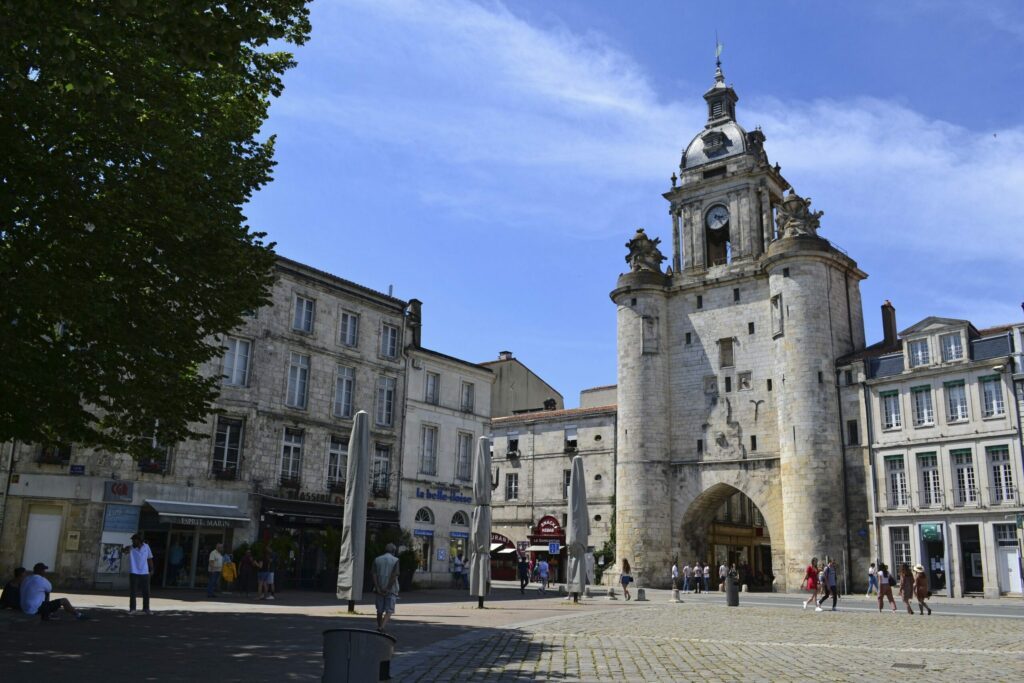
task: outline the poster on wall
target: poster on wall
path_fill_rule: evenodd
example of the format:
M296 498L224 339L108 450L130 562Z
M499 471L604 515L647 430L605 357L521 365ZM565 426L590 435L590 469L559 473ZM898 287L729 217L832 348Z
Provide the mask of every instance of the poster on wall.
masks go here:
M117 543L102 543L98 572L103 573L120 573L122 553L121 555L122 544Z

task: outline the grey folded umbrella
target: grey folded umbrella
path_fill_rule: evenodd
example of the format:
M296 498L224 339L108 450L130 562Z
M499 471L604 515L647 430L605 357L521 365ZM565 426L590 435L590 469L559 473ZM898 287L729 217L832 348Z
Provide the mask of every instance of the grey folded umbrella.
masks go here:
M569 507L567 519L566 541L568 558L567 571L567 592L572 593L583 594L587 580L587 565L586 556L590 527L584 476L583 458L578 455L573 457L569 488Z
M491 479L490 442L487 437L480 437L474 462L473 477L473 496L475 504L471 516L471 523L469 557L469 591L471 596L481 598L485 597L490 586L491 502Z
M366 411L358 411L354 418L351 436L349 441L342 530L337 585L337 598L351 602L361 600L364 576L367 501L368 495L369 417Z

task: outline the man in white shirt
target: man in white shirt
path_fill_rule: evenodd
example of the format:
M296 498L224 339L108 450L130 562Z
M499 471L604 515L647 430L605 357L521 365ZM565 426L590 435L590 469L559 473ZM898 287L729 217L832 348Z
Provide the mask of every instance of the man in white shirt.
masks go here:
M679 571L677 561L674 561L671 570L671 576L672 586L673 590L678 590L679 586L678 587Z
M79 611L75 610L69 601L65 598L49 600L49 596L52 591L52 584L44 577L48 566L40 562L35 565L32 574L23 579L20 589L21 608L24 613L30 615L39 614L42 620L49 620L51 614L61 609L75 616L76 619L84 619L85 615Z
M725 580L727 576L728 572L728 568L725 561L723 561L719 569L719 575L720 581L719 590L723 592L725 591Z
M223 543L217 543L214 550L210 552L208 563L208 570L207 597L214 598L219 588L220 579L224 561L223 556Z
M150 577L153 571L153 555L148 544L143 541L140 534L136 533L131 538L131 545L122 548L122 554L129 554L130 573L129 577L130 597L129 614L135 614L137 605L137 594L141 592L143 600L143 610L146 615L151 614L150 607Z
M683 575L683 592L690 592L690 586L692 575L692 570L689 564L685 564L682 571Z
M399 587L399 561L395 554L397 550L394 544L388 542L385 553L375 558L372 567L373 588L376 595L376 604L378 631L384 633L390 618L394 613Z

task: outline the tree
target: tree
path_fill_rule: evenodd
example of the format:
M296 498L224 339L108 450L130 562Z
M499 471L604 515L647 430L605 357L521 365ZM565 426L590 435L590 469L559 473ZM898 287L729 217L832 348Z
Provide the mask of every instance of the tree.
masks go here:
M311 29L305 0L33 0L0 0L0 442L74 443L145 456L154 440L169 444L193 435L188 425L207 416L220 379L201 375L200 366L221 353L218 337L268 301L274 254L263 233L250 231L242 206L271 176L274 138L260 138L271 98L281 95L283 72L295 65L291 54L276 48L305 43Z

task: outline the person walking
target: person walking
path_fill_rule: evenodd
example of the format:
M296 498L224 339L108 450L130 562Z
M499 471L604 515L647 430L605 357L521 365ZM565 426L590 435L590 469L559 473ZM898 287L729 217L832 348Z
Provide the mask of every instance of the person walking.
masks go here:
M251 551L247 549L239 564L239 586L247 599L251 591L253 579L256 573L256 564Z
M377 632L386 633L388 622L395 612L396 601L399 591L399 561L396 555L396 546L392 543L388 543L383 554L374 559L372 570L373 589L376 595Z
M823 611L821 607L831 595L832 603L831 611L836 611L837 591L837 581L835 563L833 559L829 559L821 573L822 595L820 599L817 603L816 611Z
M549 564L545 558L541 556L537 567L539 580L541 585L539 591L541 594L545 594L548 584L550 569Z
M703 582L703 570L700 561L695 561L693 568L694 594L701 594L701 589Z
M674 560L671 570L671 581L672 589L676 591L679 589L679 578L680 574L677 561L678 560Z
M519 553L517 565L518 575L520 582L520 590L521 594L525 594L525 589L529 582L530 573L529 564L524 553Z
M892 577L889 572L887 567L884 563L880 563L878 567L878 580L879 584L878 595L878 604L879 612L882 611L884 599L888 598L894 613L897 609L896 604L892 594Z
M142 540L140 534L136 533L131 538L131 545L122 547L122 554L128 554L130 567L129 580L130 597L129 606L129 614L136 614L137 602L137 595L141 593L143 604L143 612L147 615L151 614L150 607L150 579L153 572L153 555L149 545Z
M467 587L464 580L465 572L465 562L463 558L463 554L460 550L453 562L453 581L456 588L463 588Z
M801 590L805 589L809 591L810 595L803 603L803 609L806 609L812 600L816 602L818 591L818 558L813 556L805 571L805 575L801 584Z
M215 597L219 589L221 573L224 564L223 551L223 543L217 543L214 549L210 552L208 560L208 572L207 597L211 598Z
M873 561L868 568L868 589L865 597L870 597L872 593L877 594L878 590L877 573L876 565Z
M725 581L728 571L725 560L723 560L719 568L719 591L724 593L725 589Z
M684 565L682 572L683 576L683 592L687 594L690 590L690 586L692 577L692 569L688 563Z
M710 576L711 572L710 563L708 563L703 565L703 588L704 592L709 592L710 588Z
M909 565L905 563L900 566L898 581L898 589L903 603L909 615L914 615L911 603L914 593L914 580Z
M926 601L930 596L928 578L924 568L921 564L916 564L913 570L914 574L913 585L914 583L914 593L917 599L920 615L924 615L924 610L927 610L929 617L932 613L931 607L927 605Z
M624 596L627 601L631 599L631 595L628 588L630 583L632 583L633 579L631 575L631 568L627 559L623 558L621 565L620 584L623 590Z
M229 554L225 554L221 572L221 583L224 593L231 594L235 587L238 577L238 565L233 561L233 556Z

